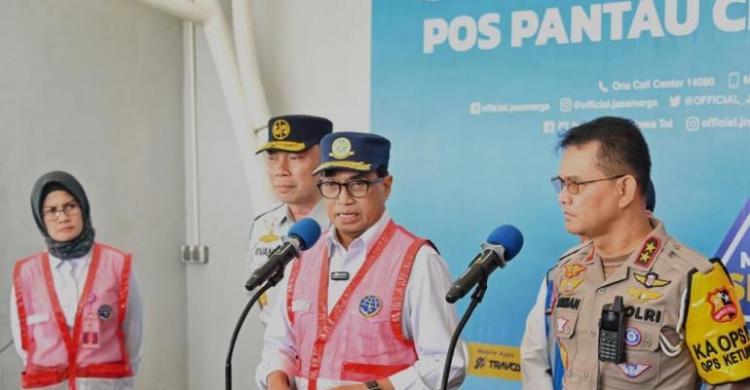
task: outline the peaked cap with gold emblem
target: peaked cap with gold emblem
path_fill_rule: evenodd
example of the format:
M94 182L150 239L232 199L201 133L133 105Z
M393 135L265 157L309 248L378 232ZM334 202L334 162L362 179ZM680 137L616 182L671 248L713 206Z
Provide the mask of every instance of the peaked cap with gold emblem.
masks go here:
M388 165L391 144L389 140L377 134L356 132L335 132L324 137L321 141L321 163L315 170L313 174L328 170L341 169L365 172L374 171L381 167L387 169Z
M315 145L317 145L324 136L331 133L333 126L331 121L325 118L307 115L287 115L271 118L268 123L268 142L259 148L255 154L268 150L291 152L297 153L306 150Z

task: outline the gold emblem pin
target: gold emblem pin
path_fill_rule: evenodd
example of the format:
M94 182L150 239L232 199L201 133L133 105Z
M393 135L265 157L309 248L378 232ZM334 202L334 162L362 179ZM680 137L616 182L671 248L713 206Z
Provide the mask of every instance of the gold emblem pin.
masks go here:
M281 238L280 236L276 235L272 232L270 232L260 237L259 238L260 241L264 243L271 243L280 240Z
M653 292L648 290L640 289L632 287L629 287L627 291L629 295L639 302L642 303L661 298L663 294L661 293Z
M563 279L560 283L560 292L563 294L572 294L578 287L583 281L583 279L577 278L575 279Z
M634 278L641 284L648 288L657 287L664 287L672 282L669 280L659 279L659 274L652 272L648 272L650 273L644 274L634 273Z
M291 128L288 122L282 119L274 121L272 128L272 134L274 138L278 140L282 140L288 137L291 131Z
M355 154L351 149L352 147L351 142L347 138L341 137L334 140L331 147L331 152L328 154L332 157L336 159L344 159Z

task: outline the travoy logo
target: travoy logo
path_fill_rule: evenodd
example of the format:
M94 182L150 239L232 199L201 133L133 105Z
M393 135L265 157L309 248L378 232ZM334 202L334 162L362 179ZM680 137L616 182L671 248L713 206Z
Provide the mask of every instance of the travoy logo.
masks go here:
M735 290L744 314L746 322L750 322L750 199L748 199L715 255L721 259L728 271L735 285Z
M506 380L521 381L520 356L520 351L518 347L476 343L468 343L469 359L468 374L474 376L505 379Z

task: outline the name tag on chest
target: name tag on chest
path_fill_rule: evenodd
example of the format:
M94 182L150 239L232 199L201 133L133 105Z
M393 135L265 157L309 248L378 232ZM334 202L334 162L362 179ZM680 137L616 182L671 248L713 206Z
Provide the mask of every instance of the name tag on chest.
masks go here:
M338 281L344 281L349 280L350 276L348 272L342 271L335 271L330 273L330 276L331 280Z

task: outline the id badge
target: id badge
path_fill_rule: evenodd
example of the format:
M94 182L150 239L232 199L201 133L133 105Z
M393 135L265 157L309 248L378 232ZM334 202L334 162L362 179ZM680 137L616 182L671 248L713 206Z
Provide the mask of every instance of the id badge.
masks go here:
M93 314L89 313L84 320L83 324L82 333L82 346L86 348L99 348L99 319Z

